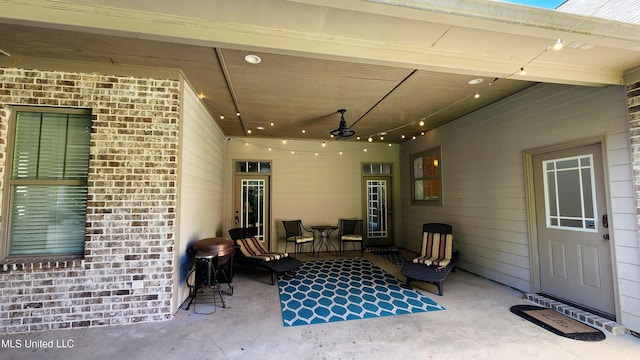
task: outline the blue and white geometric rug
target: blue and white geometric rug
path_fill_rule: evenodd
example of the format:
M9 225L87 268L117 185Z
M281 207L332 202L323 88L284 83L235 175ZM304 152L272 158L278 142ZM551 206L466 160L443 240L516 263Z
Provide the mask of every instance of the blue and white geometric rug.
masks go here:
M304 262L294 277L283 276L278 282L284 326L294 326L407 314L441 310L445 308L415 290L402 288L400 281L366 259L359 258Z

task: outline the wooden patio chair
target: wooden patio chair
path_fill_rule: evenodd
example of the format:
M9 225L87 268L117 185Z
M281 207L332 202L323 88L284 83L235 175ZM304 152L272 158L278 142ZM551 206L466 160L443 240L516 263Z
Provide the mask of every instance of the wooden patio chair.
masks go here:
M451 225L439 223L428 223L423 225L423 236L421 248L421 253L411 261L404 264L400 273L406 277L406 281L405 285L409 287L411 281L420 281L435 284L438 288L438 295L442 296L443 292L443 283L447 276L454 268L459 256L458 252L454 250L453 238Z

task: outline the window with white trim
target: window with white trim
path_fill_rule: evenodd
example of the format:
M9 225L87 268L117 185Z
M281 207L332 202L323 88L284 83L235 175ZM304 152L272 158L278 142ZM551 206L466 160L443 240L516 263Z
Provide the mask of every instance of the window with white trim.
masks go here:
M91 125L91 114L89 110L12 106L9 133L7 172L4 194L4 212L6 221L3 222L5 239L4 255L21 257L35 255L45 255L81 257L84 253L87 195L87 184L89 161L89 145Z
M410 156L411 166L411 180L412 196L411 201L413 205L431 205L442 206L442 190L441 183L442 179L441 168L441 151L439 146L414 155Z

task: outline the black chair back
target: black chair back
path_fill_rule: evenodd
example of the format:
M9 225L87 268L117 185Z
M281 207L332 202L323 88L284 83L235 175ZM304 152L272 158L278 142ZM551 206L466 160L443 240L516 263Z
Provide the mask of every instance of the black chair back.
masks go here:
M451 234L452 232L452 226L448 224L440 223L426 223L424 224L423 225L423 233L425 232L434 233L438 233Z
M233 228L228 230L229 235L233 241L234 240L235 240L247 238L254 237L256 233L256 228Z
M363 221L360 219L340 219L340 233L343 235L347 234L348 235L362 235L362 229Z
M298 237L303 236L302 225L302 221L300 220L284 220L282 221L285 232L285 238L294 237Z

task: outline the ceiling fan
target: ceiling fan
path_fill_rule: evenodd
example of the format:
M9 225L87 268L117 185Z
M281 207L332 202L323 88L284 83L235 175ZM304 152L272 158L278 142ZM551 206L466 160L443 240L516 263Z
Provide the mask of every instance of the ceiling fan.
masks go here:
M348 127L344 118L344 113L348 110L344 109L339 109L337 112L341 114L341 118L339 123L339 127L336 129L331 131L330 134L337 140L351 138L356 132Z

